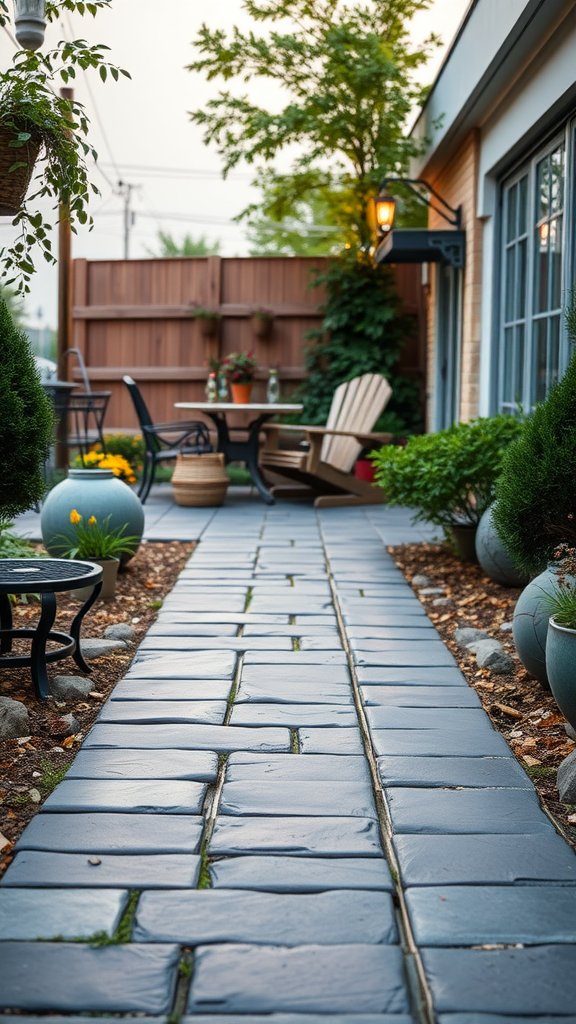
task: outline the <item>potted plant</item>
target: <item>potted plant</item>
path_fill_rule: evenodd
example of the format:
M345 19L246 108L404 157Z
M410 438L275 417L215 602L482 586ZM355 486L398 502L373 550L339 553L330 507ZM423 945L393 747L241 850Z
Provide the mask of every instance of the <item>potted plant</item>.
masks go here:
M199 306L192 308L191 316L199 322L201 337L210 338L216 336L221 318L221 314L217 311Z
M114 597L118 571L120 563L120 556L127 554L131 557L136 553L140 538L136 535L128 536L125 532L128 524L116 529L110 527L111 515L107 516L100 524L95 516L91 515L86 522L75 508L70 513L70 521L74 537L71 543L68 534L54 538L54 548L60 557L95 562L103 568L103 576L101 598L105 599ZM74 597L83 601L87 600L93 588L89 587L72 592Z
M254 335L258 338L266 341L271 335L274 318L274 314L271 310L261 307L257 307L253 312L251 318L251 322Z
M230 385L233 402L237 404L249 404L254 380L258 364L252 353L232 353L223 359L222 368Z
M405 446L386 445L371 455L376 471L376 482L385 490L387 502L414 508L414 520L427 522L442 528L447 540L455 547L462 560L476 561L474 541L480 519L494 499L494 490L506 448L520 433L520 424L513 416L497 416L454 425L435 434L411 436Z
M576 548L561 546L555 553L558 559L556 563L556 584L542 597L550 616L545 651L547 676L554 697L561 711L572 726L576 729L576 675L574 669L576 661Z

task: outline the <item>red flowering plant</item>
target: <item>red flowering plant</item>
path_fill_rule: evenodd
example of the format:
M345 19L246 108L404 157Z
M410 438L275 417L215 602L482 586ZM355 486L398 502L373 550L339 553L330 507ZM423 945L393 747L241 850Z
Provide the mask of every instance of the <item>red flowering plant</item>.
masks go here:
M251 351L247 353L232 353L225 357L222 363L222 369L229 383L234 384L252 384L256 374L258 363Z

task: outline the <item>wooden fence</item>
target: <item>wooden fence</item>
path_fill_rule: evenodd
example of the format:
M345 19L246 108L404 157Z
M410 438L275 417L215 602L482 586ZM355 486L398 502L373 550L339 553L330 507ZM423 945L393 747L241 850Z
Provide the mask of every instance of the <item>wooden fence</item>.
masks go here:
M253 395L254 401L264 400L268 367L278 367L282 393L288 396L305 377L303 353L306 345L304 334L322 323L319 308L325 297L322 287L309 288L315 267L322 271L327 261L313 258L227 258L211 257L117 261L75 261L73 284L73 344L82 351L93 389L113 391L105 424L108 430L136 430L137 422L122 376L127 373L138 382L155 421L166 421L180 416L173 406L178 401L203 399L209 359L232 351L253 350L262 368ZM425 314L419 266L397 267L397 286L405 312L414 316L417 327L401 358L402 369L424 381ZM194 305L218 310L221 315L218 338L203 339L199 322L190 315ZM255 339L250 318L256 307L265 307L275 315L270 339ZM70 366L72 378L80 380L80 374L73 361Z

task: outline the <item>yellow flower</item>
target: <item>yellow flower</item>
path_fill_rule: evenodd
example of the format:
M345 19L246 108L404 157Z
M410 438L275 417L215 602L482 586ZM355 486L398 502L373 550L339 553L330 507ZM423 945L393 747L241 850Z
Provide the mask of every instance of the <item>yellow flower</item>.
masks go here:
M75 525L79 523L81 521L82 517L76 510L72 510L70 514L70 519L71 523Z
M92 526L96 525L97 521L96 517L92 515L89 519L88 521L88 525Z

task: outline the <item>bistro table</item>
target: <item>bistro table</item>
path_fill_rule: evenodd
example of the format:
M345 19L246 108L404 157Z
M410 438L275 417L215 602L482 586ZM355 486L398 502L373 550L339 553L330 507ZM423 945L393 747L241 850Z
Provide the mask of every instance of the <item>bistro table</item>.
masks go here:
M226 463L234 461L244 461L258 490L266 503L270 505L274 504L274 499L261 477L258 466L259 434L262 425L276 415L283 414L301 413L304 405L288 403L255 403L243 404L216 402L177 402L175 408L205 413L215 424L218 437L218 451L224 454ZM226 415L230 412L245 412L259 414L247 425L248 436L246 440L231 440Z
M82 655L80 645L80 630L83 619L98 597L101 590L103 570L99 565L85 561L48 558L0 559L0 667L30 667L33 685L37 697L45 700L48 696L47 662L54 662L71 655L80 669L85 672L91 672ZM74 590L93 585L93 590L76 615L71 625L69 634L52 630L57 608L55 593ZM42 600L41 616L36 628L13 628L12 614L9 595L40 593ZM32 639L31 655L9 655L12 649L12 641L19 638ZM58 650L46 651L46 641L52 641L62 645Z

